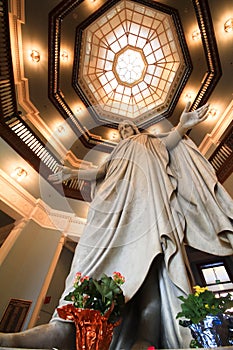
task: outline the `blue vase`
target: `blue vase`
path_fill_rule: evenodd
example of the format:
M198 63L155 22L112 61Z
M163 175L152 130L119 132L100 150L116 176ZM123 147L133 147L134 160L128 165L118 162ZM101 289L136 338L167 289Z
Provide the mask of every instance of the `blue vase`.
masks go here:
M213 348L217 347L222 346L221 338L220 337L217 331L216 326L221 324L222 323L219 317L217 316L208 315L205 319L197 324L190 324L189 327L191 331L191 333L193 337L197 342L199 344L204 348Z

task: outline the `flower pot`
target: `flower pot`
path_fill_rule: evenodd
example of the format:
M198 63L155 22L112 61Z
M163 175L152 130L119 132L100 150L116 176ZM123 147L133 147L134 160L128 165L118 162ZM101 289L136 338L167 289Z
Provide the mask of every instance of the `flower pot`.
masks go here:
M204 320L196 324L192 323L188 325L188 326L191 331L192 336L199 347L206 348L213 348L230 345L230 329L229 325L230 319L225 315L214 316L209 314Z
M99 310L77 308L72 305L73 304L69 304L56 309L60 317L66 320L70 320L74 322L76 326L76 350L108 350L112 339L114 326L115 327L121 323L119 321L113 324L108 322L108 316L102 315Z

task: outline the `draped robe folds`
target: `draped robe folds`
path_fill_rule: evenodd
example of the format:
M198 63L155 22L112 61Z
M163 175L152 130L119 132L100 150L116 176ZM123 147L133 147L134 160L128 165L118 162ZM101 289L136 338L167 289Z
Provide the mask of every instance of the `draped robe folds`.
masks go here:
M95 194L89 209L85 230L77 246L70 273L66 281L66 288L60 300L59 306L66 304L64 298L73 288L73 281L77 272L97 278L103 274L112 275L114 271L118 271L125 276L126 281L122 287L127 301L130 301L143 284L153 260L159 255L163 255L164 267L160 275L160 289L162 309L166 314L163 319L170 319L167 326L172 322L175 333L179 333L176 340L167 341L166 347L186 347L178 322L175 317L179 309L178 295L190 293L190 278L189 267L184 248L185 243L197 249L221 256L231 255L233 243L232 227L233 213L233 201L218 181L211 165L200 153L197 148L188 137L184 137L174 149L168 152L162 139L149 134L138 134L120 142L111 154L106 163L106 177L95 187ZM169 307L168 298L174 305ZM57 318L56 312L52 320ZM114 350L119 348L115 345Z

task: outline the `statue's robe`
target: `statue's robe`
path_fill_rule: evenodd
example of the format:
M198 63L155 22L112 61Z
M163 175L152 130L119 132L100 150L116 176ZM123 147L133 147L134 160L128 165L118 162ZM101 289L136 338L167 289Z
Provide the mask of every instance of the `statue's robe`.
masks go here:
M190 293L190 279L191 275L185 252L184 243L197 249L220 256L232 255L233 239L233 204L232 200L217 179L212 167L189 138L185 136L173 150L167 151L163 139L149 134L138 134L120 142L106 161L106 177L95 186L95 194L89 210L86 227L76 249L71 270L66 282L66 288L60 300L60 306L65 304L64 298L72 289L76 272L97 278L103 273L109 275L118 270L126 279L123 289L129 307L137 292L143 284L153 261L156 263L158 257L159 275L154 299L161 304L161 311L153 317L158 319L158 327L162 335L159 347L170 348L188 347L190 339L189 331L180 326L175 317L181 306L176 296ZM135 317L131 309L132 314L123 325L113 341L112 350L124 349L129 350L137 335L137 322L133 321ZM132 317L133 330L127 328L131 318Z

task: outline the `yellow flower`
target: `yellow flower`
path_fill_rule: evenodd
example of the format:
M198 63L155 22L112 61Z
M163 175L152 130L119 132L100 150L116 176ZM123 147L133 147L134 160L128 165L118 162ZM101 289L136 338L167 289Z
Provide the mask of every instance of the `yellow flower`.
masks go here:
M198 296L199 296L199 295L209 289L206 287L201 287L197 285L198 286L194 286L193 289L195 290L195 294L193 295Z
M208 309L209 309L209 305L207 304L205 304L205 308Z

